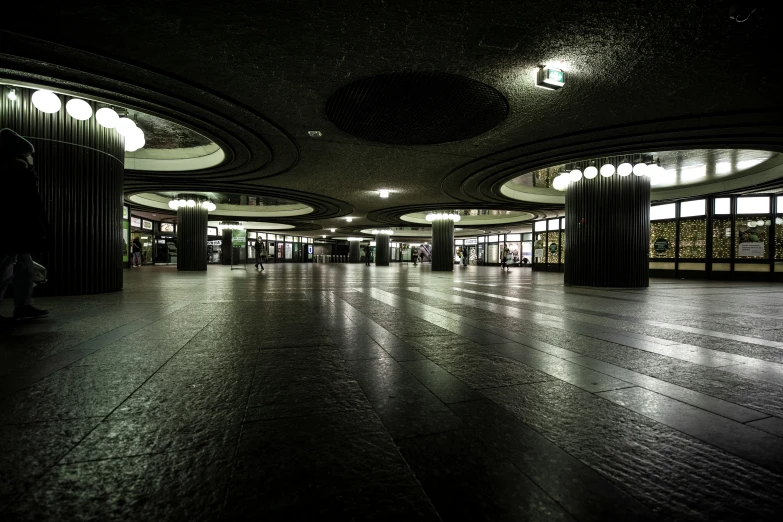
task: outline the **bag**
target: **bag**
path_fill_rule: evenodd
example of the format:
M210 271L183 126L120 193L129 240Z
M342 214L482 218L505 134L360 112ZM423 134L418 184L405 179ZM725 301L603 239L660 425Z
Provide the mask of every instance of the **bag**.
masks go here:
M32 280L35 283L47 283L47 271L45 267L37 262L33 261L33 265L36 271L33 273Z

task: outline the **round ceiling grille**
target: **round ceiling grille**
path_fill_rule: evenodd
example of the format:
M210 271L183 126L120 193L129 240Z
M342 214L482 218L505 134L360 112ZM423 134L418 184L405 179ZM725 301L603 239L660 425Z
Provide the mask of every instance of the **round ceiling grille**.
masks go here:
M404 72L379 75L359 80L341 88L328 99L326 106L326 114L335 125L345 132L370 141L401 145L415 145L434 144L467 139L481 134L495 127L505 119L508 113L508 104L504 96L494 88L472 79L451 74L432 72Z

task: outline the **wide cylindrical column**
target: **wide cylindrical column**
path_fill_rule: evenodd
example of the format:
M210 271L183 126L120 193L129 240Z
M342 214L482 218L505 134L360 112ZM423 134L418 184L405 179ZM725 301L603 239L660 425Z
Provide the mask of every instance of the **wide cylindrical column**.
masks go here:
M349 241L349 262L353 263L357 263L361 261L361 256L360 241Z
M203 271L207 269L207 235L208 211L200 203L192 207L186 206L177 209L177 269L181 271Z
M566 191L565 284L610 287L645 287L649 285L649 237L650 181L648 176L623 176L615 175L608 177L599 176L591 180L585 179L569 184Z
M387 234L380 233L375 236L376 240L375 262L376 266L389 266L390 262L389 256L390 252L390 236Z
M453 271L454 263L454 222L450 219L436 219L432 221L432 271Z
M2 88L0 95L0 128L8 127L29 140L35 147L35 166L40 178L39 191L49 223L50 235L39 252L30 252L34 259L46 267L48 282L36 289L36 295L74 295L119 291L123 284L122 257L123 239L122 224L124 161L124 138L115 130L99 126L94 115L99 106L87 100L93 111L93 116L86 120L77 120L66 113L65 106L70 97L58 95L63 107L51 115L35 108L31 100L33 89L16 88L16 100L8 99L8 88ZM4 226L24 227L26 223L5 223Z
M222 229L221 252L221 265L230 265L232 260L232 230L228 228Z

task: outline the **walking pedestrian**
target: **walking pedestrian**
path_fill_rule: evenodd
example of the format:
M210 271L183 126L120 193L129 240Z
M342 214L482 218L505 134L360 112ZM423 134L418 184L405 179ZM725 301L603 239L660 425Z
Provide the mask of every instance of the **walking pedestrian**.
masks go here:
M370 258L371 250L369 246L370 245L367 245L363 247L363 248L365 255L366 266L370 266Z
M265 245L263 241L257 241L255 250L256 256L256 262L255 266L257 270L259 267L262 271L264 270L263 261L266 260L267 255L267 251Z
M501 269L505 268L505 269L509 270L508 259L510 255L510 251L507 245L504 243L501 255Z
M133 266L139 267L142 265L141 256L142 245L141 242L140 237L137 236L132 242L132 246Z
M41 250L47 236L48 226L43 206L38 191L38 177L34 169L34 146L11 129L1 129L0 134L0 178L2 185L0 192L0 222L8 224L15 222L24 223L24 226L9 226L0 245L0 276L3 280L0 285L0 301L3 296L8 283L7 275L9 267L13 266L14 306L13 318L18 320L48 316L48 311L32 307L31 299L34 286L33 278L36 271L30 252Z

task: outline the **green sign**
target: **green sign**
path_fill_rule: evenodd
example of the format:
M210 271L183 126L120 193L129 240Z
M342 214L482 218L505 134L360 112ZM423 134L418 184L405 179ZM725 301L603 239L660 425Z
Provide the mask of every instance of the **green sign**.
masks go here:
M245 229L232 229L232 246L236 246L243 247L246 245L246 235L247 233Z
M562 70L556 69L547 69L547 78L548 80L562 84L564 83L564 74Z
M554 243L554 242L549 245L549 252L553 254L557 253L558 247L557 243Z
M658 238L654 243L654 247L655 251L661 253L667 251L669 248L669 242L667 239L663 238Z

